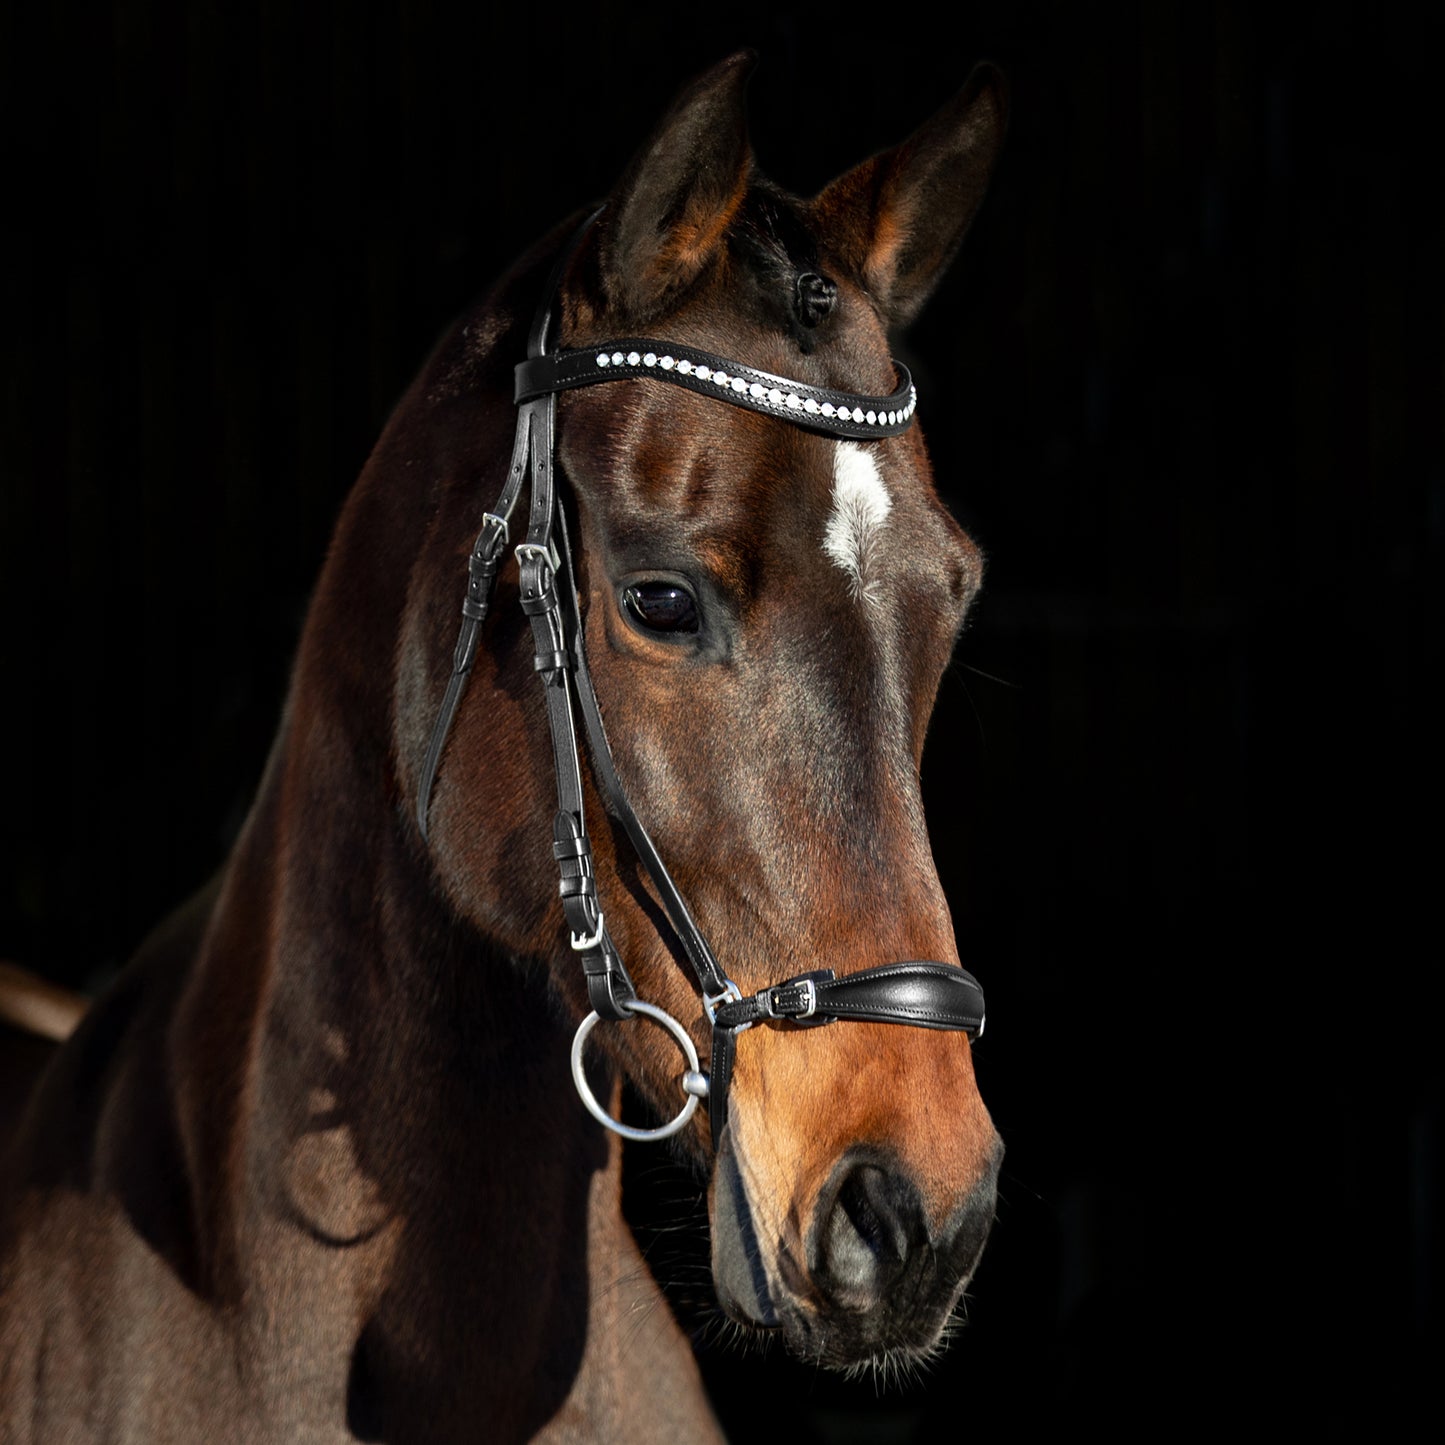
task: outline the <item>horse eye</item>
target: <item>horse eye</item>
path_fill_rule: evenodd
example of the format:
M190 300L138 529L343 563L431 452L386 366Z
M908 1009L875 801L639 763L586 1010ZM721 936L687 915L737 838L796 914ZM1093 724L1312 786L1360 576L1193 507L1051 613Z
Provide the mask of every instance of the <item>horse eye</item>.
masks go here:
M669 633L696 633L699 629L700 623L695 599L685 587L671 582L637 583L627 588L623 595L625 609L633 620L648 630Z

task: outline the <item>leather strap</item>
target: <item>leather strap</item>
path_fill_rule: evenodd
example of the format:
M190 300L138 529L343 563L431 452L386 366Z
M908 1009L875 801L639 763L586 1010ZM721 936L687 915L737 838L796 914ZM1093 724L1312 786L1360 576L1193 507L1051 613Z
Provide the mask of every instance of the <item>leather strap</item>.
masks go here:
M710 1125L714 1149L718 1147L728 1120L728 1101L740 1030L713 1025L708 1100Z
M747 997L720 1004L714 1009L709 1097L710 1122L715 1145L727 1121L727 1103L739 1035L757 1023L771 1021L789 1022L804 1027L824 1026L839 1021L878 1022L966 1032L973 1041L982 1036L985 1022L983 991L973 976L961 968L936 962L909 962L878 966L839 978L829 969L799 975Z
M462 608L463 622L454 652L453 670L434 723L420 777L417 798L417 823L423 839L427 839L429 806L443 748L471 670L476 645L489 605L502 549L508 541L508 525L527 473L532 412L528 407L519 407L513 450L506 479L493 511L486 514L469 561L469 584ZM544 357L554 301L565 272L603 208L593 211L559 252L529 329L528 357L535 360Z
M714 1027L739 1031L761 1021L776 1020L816 1025L842 1020L894 1023L967 1032L972 1039L981 1035L984 1027L984 992L972 975L959 967L936 962L904 962L874 967L838 978L829 969L801 975L740 1000L720 1005L715 1012Z
M532 357L515 367L514 398L518 404L568 389L622 379L644 377L665 381L700 394L841 438L871 440L898 435L909 429L916 406L916 391L906 366L894 361L900 384L889 397L860 395L811 386L697 348L645 338L631 338L586 349Z
M575 640L573 655L576 690L594 766L609 812L621 822L641 863L655 885L669 919L706 997L721 994L729 985L712 950L635 810L617 773L588 668L565 514L558 508L558 528L566 586L562 594L570 633Z

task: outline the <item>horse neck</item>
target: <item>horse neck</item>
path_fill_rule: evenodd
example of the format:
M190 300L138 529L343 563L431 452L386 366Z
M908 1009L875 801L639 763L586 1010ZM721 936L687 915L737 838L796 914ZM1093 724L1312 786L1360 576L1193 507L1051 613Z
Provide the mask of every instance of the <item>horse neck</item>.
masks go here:
M456 481L428 481L447 472L463 445L436 425L437 377L457 370L445 346L398 409L343 514L303 635L286 715L260 794L233 856L184 998L177 1032L178 1111L199 1188L200 1257L218 1293L246 1293L267 1251L285 1246L285 1230L298 1227L321 1241L395 1236L400 1240L372 1283L384 1291L397 1270L414 1272L422 1290L459 1288L457 1260L465 1256L480 1298L496 1300L528 1276L554 1277L568 1238L586 1239L589 1174L620 1178L618 1157L581 1112L565 1069L568 1029L545 983L460 919L446 899L413 827L402 781L391 677L416 559L430 527L454 525ZM554 1228L538 1228L538 1201L558 1216ZM502 1257L488 1241L509 1241Z

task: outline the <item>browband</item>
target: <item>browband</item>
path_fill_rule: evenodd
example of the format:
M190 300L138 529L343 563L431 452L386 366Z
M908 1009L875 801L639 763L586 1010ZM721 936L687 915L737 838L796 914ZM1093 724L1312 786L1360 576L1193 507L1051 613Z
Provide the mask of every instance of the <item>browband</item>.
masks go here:
M636 378L654 378L815 431L855 441L900 435L912 423L917 395L907 370L895 361L899 385L889 397L867 396L814 387L677 343L637 338L555 353L546 345L553 305L563 275L592 224L594 213L559 256L528 336L528 359L516 367L517 428L506 481L473 546L453 667L422 765L415 815L425 840L429 802L447 736L469 676L516 504L526 479L531 483L527 538L517 546L521 605L533 628L536 668L544 683L558 796L552 844L573 951L579 954L594 1015L583 1021L573 1048L573 1072L585 1103L609 1127L630 1137L664 1137L683 1127L701 1096L708 1096L714 1148L727 1122L727 1094L739 1035L754 1024L772 1022L816 1026L844 1020L908 1025L982 1035L985 1003L978 981L961 968L936 962L897 962L838 977L825 968L744 996L725 974L630 802L615 768L587 665L570 543L555 480L556 394L562 390ZM574 690L600 789L658 890L665 911L698 980L712 1028L711 1076L692 1069L683 1077L688 1103L674 1120L656 1131L633 1131L606 1116L590 1096L580 1064L581 1043L598 1018L620 1021L644 1012L686 1039L684 1027L658 1009L641 1001L607 930L598 895L584 813L581 768L572 704Z
M811 386L691 347L635 338L532 358L515 367L515 402L519 403L564 390L619 379L646 377L667 381L701 394L842 438L868 440L899 435L909 428L916 406L916 391L906 367L895 361L900 386L889 396L864 396Z

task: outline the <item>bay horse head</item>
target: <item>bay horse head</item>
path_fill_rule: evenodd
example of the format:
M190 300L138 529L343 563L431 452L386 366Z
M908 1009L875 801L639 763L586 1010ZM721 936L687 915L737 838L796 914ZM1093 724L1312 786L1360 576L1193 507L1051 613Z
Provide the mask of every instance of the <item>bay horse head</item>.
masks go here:
M987 69L905 143L856 167L804 202L754 170L743 110L748 58L731 58L682 94L596 215L550 236L443 345L403 413L445 435L436 511L408 586L398 654L395 733L420 843L448 906L522 967L537 961L572 1021L585 1017L614 1092L625 1077L662 1118L680 1114L679 1146L710 1174L713 1271L722 1306L739 1321L778 1328L798 1354L831 1367L930 1351L975 1267L992 1219L1001 1146L975 1083L970 1044L982 1027L982 994L964 971L925 828L918 773L935 692L981 575L980 553L938 500L908 378L891 358L887 333L913 318L957 248L985 189L1003 131L1002 82ZM381 446L389 470L414 463L404 424ZM465 545L473 540L461 635L449 655ZM500 391L516 362L516 414ZM530 488L525 542L513 508ZM550 894L560 868L565 928ZM679 1042L692 1056L679 1094Z
M684 92L595 216L569 220L535 248L445 337L395 411L343 510L300 639L289 699L253 808L214 882L154 933L48 1066L0 1164L0 1437L417 1440L607 1439L717 1438L697 1366L622 1215L622 1145L587 1113L613 1122L627 1080L708 1182L714 1279L725 1311L828 1367L917 1358L933 1348L975 1265L992 1219L1001 1146L975 1084L970 1045L983 1027L982 992L962 965L923 819L918 773L933 698L980 575L980 555L937 498L917 418L931 405L889 355L888 330L912 318L959 244L990 174L1004 122L1000 81L985 70L910 139L800 201L755 173L743 116L747 57L735 57Z

